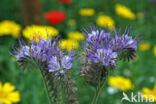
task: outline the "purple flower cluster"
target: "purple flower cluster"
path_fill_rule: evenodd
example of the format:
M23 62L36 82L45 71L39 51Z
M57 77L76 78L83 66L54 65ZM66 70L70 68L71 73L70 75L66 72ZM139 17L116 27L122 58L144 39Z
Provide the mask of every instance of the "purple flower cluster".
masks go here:
M116 41L115 45L117 49L118 52L123 51L121 50L126 49L130 48L134 50L138 49L137 48L137 42L138 42L136 38L133 39L131 34L129 37L129 31L126 30L124 34L123 33L121 37L120 34L120 33L119 31L115 37L115 43Z
M17 51L15 51L15 56L18 62L24 62L26 58L25 57L32 59L41 69L47 69L51 72L57 73L57 75L60 74L64 74L69 68L70 70L72 66L72 62L74 58L74 51L70 51L69 54L65 54L65 52L61 50L57 43L58 38L56 38L52 41L54 42L51 42L51 39L42 39L37 42L31 41L31 44L27 45L23 44L20 44L20 49ZM43 68L42 65L46 65L46 68L45 67Z
M121 35L120 32L114 34L116 35L114 36L113 32L110 32L106 30L99 30L94 26L90 28L92 29L84 29L83 33L86 37L86 42L84 42L85 47L84 49L85 57L94 62L95 63L99 63L105 66L115 66L116 64L116 60L118 56L121 51L127 49L128 51L131 50L135 50L132 52L136 51L137 47L137 42L136 37L134 40L130 34L129 36L129 30L127 31L126 29L125 33ZM135 53L130 53L133 54Z
M48 63L49 72L58 72L59 70L60 74L64 74L67 70L72 68L72 62L74 58L74 51L71 51L68 55L64 55L61 51L57 51L60 50L57 46L56 53L57 54L53 54L50 59ZM66 71L64 70L61 69L66 69Z

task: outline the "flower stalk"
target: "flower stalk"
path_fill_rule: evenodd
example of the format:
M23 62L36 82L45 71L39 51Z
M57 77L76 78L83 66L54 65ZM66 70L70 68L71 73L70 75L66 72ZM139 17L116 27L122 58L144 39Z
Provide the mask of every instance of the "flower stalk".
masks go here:
M103 90L104 86L104 83L103 85L96 88L96 91L93 99L91 104L98 104L98 101L99 97Z

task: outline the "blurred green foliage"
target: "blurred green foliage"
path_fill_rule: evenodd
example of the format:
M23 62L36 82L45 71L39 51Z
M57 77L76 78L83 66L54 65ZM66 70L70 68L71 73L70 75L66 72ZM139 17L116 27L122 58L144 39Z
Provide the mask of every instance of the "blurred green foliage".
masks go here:
M67 13L67 17L66 21L61 24L55 27L65 36L69 31L76 30L80 31L84 27L96 22L96 18L98 14L102 12L106 15L110 16L114 19L116 23L116 27L122 28L123 31L127 25L133 25L133 33L139 33L142 40L149 42L151 46L150 50L143 52L138 51L138 55L139 57L137 61L131 61L130 63L126 62L119 62L116 70L111 72L110 75L121 75L127 77L131 79L135 86L134 93L140 91L145 86L152 88L152 87L156 81L151 81L151 77L156 79L156 57L154 57L152 49L154 44L156 44L156 4L147 0L88 0L76 0L71 4L65 4L57 2L57 0L41 0L43 8L43 12L45 13L48 11L55 9L59 9L64 11ZM17 90L19 90L21 94L21 100L20 104L48 104L48 101L44 86L39 70L23 71L20 69L15 60L8 52L12 52L12 46L17 44L17 40L10 36L4 36L0 38L0 81L5 82L9 81L16 86ZM24 27L23 19L20 8L20 0L1 0L0 7L0 21L8 19L8 20L12 20L20 24ZM93 96L94 89L85 83L83 78L79 78L79 63L75 61L75 66L73 67L73 71L76 77L74 77L78 84L77 86L79 89L78 93L78 97L81 103L82 104L89 104ZM145 12L145 18L141 19L131 20L125 19L116 15L114 10L114 6L117 2L125 5L129 7L136 13L141 12ZM108 85L106 81L106 86L101 96L100 97L99 104L121 104L120 100L122 97L122 91L112 95L107 92ZM82 8L94 8L97 14L92 17L83 17L78 14L78 10ZM77 23L75 26L68 26L68 19L75 19ZM45 21L45 24L50 25L50 24Z

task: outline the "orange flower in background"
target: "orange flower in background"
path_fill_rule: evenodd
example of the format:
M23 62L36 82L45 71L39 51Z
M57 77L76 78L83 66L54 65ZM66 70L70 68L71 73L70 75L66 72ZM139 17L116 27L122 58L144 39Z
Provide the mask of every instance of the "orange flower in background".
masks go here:
M66 17L66 15L63 11L57 10L52 10L54 11L50 11L45 14L45 17L48 22L54 25L56 25L64 21Z
M72 0L57 0L60 2L68 4L72 2Z

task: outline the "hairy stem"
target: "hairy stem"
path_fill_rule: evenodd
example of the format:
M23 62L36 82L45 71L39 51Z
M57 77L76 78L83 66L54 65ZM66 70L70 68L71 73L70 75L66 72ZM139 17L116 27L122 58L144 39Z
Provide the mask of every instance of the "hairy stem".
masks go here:
M91 104L97 104L98 100L103 88L103 84L101 87L97 88L93 99Z
M53 104L52 100L50 100L51 98L50 99L50 94L48 92L48 86L46 82L45 76L43 71L40 69L40 70L44 84L46 88L46 94L47 92L49 102L51 102L51 104Z
M98 102L99 97L103 89L105 80L105 76L104 78L99 77L98 79L98 83L96 87L96 91L93 99L91 104L97 104ZM100 71L99 74L99 76L103 73Z

